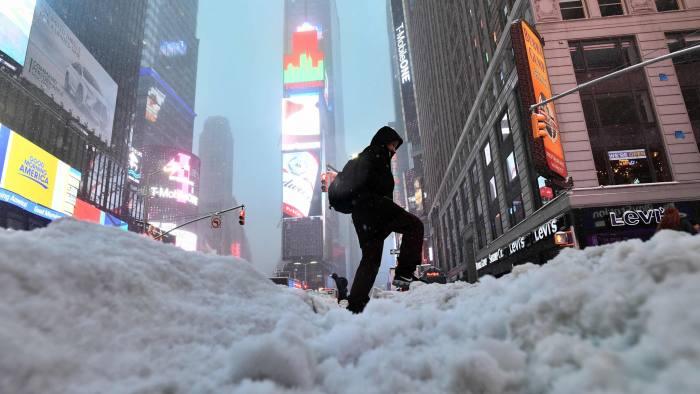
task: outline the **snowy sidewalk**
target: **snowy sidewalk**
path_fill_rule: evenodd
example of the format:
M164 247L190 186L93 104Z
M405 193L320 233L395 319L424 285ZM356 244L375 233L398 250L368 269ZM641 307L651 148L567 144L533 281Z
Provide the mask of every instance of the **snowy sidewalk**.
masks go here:
M26 233L0 230L0 393L471 393L700 393L700 237L664 231L648 242L631 241L579 251L567 250L544 267L523 266L502 279L484 278L480 284L423 285L405 293L380 293L360 316L298 291L274 285L245 261L186 252L118 230L62 219L45 228Z

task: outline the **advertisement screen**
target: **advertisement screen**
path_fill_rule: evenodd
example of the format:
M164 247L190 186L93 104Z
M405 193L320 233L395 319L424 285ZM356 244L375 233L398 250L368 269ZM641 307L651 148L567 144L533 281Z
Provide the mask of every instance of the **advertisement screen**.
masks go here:
M313 216L306 218L291 218L283 219L283 259L288 260L308 258L322 258L323 254L323 218L319 216Z
M175 148L163 146L146 146L143 150L143 160L142 175L140 184L147 189L149 198L148 207L148 213L149 221L178 222L187 215L194 215L198 212L199 198L200 159L195 155Z
M4 53L20 65L24 65L28 42L35 8L36 0L14 0L0 2L0 52Z
M320 214L318 207L313 203L320 200L320 157L318 151L302 151L298 152L288 152L283 154L283 211L284 217L291 218L301 218L316 214Z
M75 207L77 193L80 185L81 173L32 143L20 135L0 124L0 188L4 189L32 202L64 215L72 215Z
M158 115L165 99L166 95L158 89L154 87L150 87L148 91L146 109L145 117L149 122L154 123L157 121Z
M172 230L169 234L175 235L175 245L186 251L196 251L197 243L197 235L193 232L182 229ZM176 224L172 223L152 222L153 225L157 227L166 232L171 230L177 226Z
M323 86L324 78L324 54L319 48L319 39L317 30L308 30L306 31L294 32L292 36L292 49L290 54L284 56L284 72L283 77L285 89L319 88Z
M320 125L319 94L311 94L309 95L295 95L283 99L282 140L282 149L286 150L320 149Z
M522 104L527 107L529 114L529 106L548 99L552 97L551 87L545 60L543 44L539 36L533 28L525 22L521 21L513 25L511 30L519 80L523 81L521 95ZM546 129L547 135L541 138L536 129L531 130L534 141L541 141L544 148L545 163L539 163L539 167L545 164L548 171L565 179L568 176L554 103L550 103L538 109L538 113L545 116ZM538 155L534 154L536 163Z
M76 201L73 217L80 220L106 226L118 227L126 232L128 229L128 224L114 216L101 210L94 206L82 200L78 199Z
M56 102L68 111L90 130L94 131L102 141L110 145L117 94L117 85L114 81L44 0L37 0L33 23L22 76L42 90Z

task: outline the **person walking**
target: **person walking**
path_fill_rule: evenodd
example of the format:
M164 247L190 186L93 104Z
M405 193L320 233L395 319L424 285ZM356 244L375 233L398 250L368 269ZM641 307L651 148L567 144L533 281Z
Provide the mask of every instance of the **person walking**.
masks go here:
M657 228L657 232L664 229L669 229L679 231L683 231L693 235L697 233L685 215L682 215L677 208L673 207L669 207L665 209L662 219Z
M334 280L336 284L337 294L337 300L339 304L343 300L348 300L348 288L347 290L348 282L345 277L338 276L337 273L333 273L331 276Z
M354 313L361 313L369 301L369 295L380 267L384 240L393 232L403 234L394 280L392 284L401 290L407 290L411 282L417 279L413 274L417 265L421 263L424 229L422 221L393 202L394 179L391 170L391 159L403 142L397 131L385 125L378 130L367 147L358 155L354 177L355 186L352 199L352 220L359 240L362 256L348 299L348 310Z

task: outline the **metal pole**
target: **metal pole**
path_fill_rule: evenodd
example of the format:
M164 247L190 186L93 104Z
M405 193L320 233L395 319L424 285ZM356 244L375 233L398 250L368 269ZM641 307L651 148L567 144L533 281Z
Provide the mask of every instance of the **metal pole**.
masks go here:
M236 209L245 208L245 205L242 205L230 208L217 212L196 218L178 226L177 226L166 232L156 236L154 239L158 240L173 231L195 222L214 216L220 215L222 214Z
M606 80L617 77L623 74L646 66L658 62L694 51L700 50L700 45L695 45L697 46L690 47L639 63L617 71L596 79L584 83L564 92L554 96L548 99L533 105L530 108L530 112L534 112L537 108L545 105L548 103L568 95Z

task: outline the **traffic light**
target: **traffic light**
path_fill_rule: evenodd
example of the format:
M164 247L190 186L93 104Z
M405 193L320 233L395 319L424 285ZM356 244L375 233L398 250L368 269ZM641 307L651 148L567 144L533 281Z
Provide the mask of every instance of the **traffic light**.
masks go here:
M536 137L544 137L548 135L547 128L546 119L545 115L538 112L531 113L531 119L533 134Z
M244 225L245 223L245 208L242 208L239 214L239 223L240 225Z

